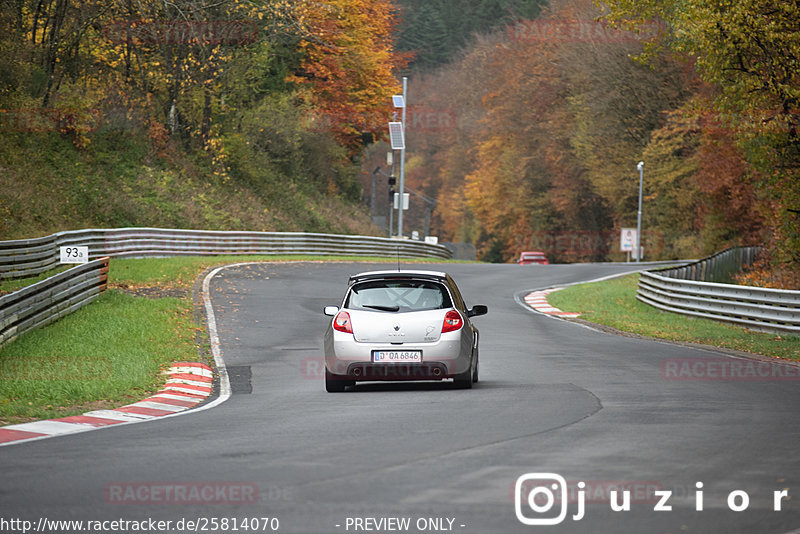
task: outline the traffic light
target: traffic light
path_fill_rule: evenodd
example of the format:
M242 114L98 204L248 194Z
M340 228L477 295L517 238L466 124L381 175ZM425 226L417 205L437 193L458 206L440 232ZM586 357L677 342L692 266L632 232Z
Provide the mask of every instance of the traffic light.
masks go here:
M394 188L390 188L389 191L389 202L391 205L394 201L394 196L396 192Z
M396 182L397 180L395 176L389 176L388 179L388 185L391 186L397 185L396 184Z

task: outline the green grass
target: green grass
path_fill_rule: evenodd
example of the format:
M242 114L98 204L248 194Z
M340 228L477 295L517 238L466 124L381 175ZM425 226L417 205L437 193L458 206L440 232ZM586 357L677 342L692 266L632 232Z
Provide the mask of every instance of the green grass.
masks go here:
M212 266L240 262L275 261L309 261L344 262L395 263L397 258L371 256L325 256L303 255L233 255L229 256L194 256L146 259L145 260L111 259L109 282L113 285L136 287L140 286L171 287L189 287L203 270ZM401 265L412 263L463 263L458 260L448 260L432 258L423 258L413 259L401 258Z
M111 259L109 277L109 290L93 303L51 325L28 333L0 350L0 425L77 414L92 409L115 407L140 400L158 389L165 381L160 371L177 361L196 361L201 360L195 338L198 326L193 322L191 297L179 298L145 298L128 294L123 290L143 288L189 288L204 269L217 265L248 261L311 261L396 262L396 258L351 256L263 256L241 255L204 257L199 256L141 259ZM15 290L56 273L52 271L33 278L4 282L0 290ZM453 262L439 259L401 259L401 264Z
M75 266L71 265L62 265L36 276L18 279L14 279L0 280L0 295L18 290L48 278Z
M194 341L191 302L187 299L148 299L136 297L112 290L105 293L95 302L48 326L24 335L0 351L0 424L75 414L90 409L117 406L140 400L158 389L164 380L159 371L175 361L197 361L198 355Z
M132 259L111 259L109 283L117 287L137 287L142 285L156 287L187 287L193 283L201 271L212 266L238 262L259 261L306 261L396 263L396 258L372 256L344 256L294 255L228 255L224 256L188 256L164 258ZM66 264L36 276L20 279L0 280L0 295L16 291L52 276L74 266ZM450 260L434 258L419 258L413 259L401 258L401 265L412 263L473 263L463 260Z
M153 141L147 130L134 127L126 130L101 130L90 135L91 142L79 150L67 137L54 132L24 133L0 132L0 232L4 239L19 239L45 235L58 231L85 228L109 228L129 226L223 230L297 231L377 235L381 230L371 222L365 206L359 200L358 165L347 159L316 151L314 161L320 172L313 178L303 166L278 169L270 155L260 151L256 154L252 145L241 143L238 151L226 140L228 161L234 170L229 177L218 176L209 154L198 147L190 149L177 139L169 141L165 146ZM238 135L228 141L238 142Z
M182 257L139 259L115 259L111 260L110 281L113 287L136 287L140 286L163 287L189 287L203 269L213 266L237 262L258 261L310 261L392 263L396 262L395 258L371 256L329 256L307 255L231 255L227 256L188 256ZM0 280L0 295L13 292L48 278L73 266L63 265L34 277L19 279ZM407 259L401 257L401 264L416 263L471 263L460 260L450 260L430 258Z
M548 295L548 301L554 306L564 311L581 313L581 319L615 328L623 331L666 340L697 343L769 356L800 361L800 337L796 336L762 333L706 319L689 317L659 310L641 302L635 298L639 274L605 281L571 286Z

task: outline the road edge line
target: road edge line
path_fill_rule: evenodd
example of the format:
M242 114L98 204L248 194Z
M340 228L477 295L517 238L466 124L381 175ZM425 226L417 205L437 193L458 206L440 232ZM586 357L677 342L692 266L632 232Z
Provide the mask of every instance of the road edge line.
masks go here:
M8 446L93 431L167 419L174 417L192 414L213 408L228 400L232 394L226 365L221 351L216 319L210 295L210 285L211 279L224 269L245 265L261 264L265 262L243 262L223 265L215 268L203 277L201 296L205 313L210 346L216 373L219 379L219 392L216 398L199 406L190 407L161 415L141 415L139 420L121 421L117 423L100 426L82 425L76 424L71 429L53 433L26 437L0 442L0 447ZM47 419L2 426L0 430L7 429L13 432L16 427L23 425L33 425L37 423L60 423L62 418L56 419ZM124 408L128 406L147 401L151 397L158 396L158 392L142 400L118 408ZM171 368L187 366L187 362L174 362ZM85 417L92 412L86 412L86 414L65 417ZM102 411L113 412L118 409L100 410ZM168 388L169 384L165 384L164 388ZM128 417L136 417L134 414ZM19 433L27 433L23 430Z
M559 316L545 313L537 310L525 302L524 296L533 292L560 289L576 285L599 282L645 271L647 269L642 269L618 274L610 275L590 280L519 291L514 294L514 301L528 312L562 322L571 324L603 334L655 342L718 354L738 359L751 360L777 364L787 364L800 367L800 362L796 361L773 357L698 343L663 339L629 332L583 319Z

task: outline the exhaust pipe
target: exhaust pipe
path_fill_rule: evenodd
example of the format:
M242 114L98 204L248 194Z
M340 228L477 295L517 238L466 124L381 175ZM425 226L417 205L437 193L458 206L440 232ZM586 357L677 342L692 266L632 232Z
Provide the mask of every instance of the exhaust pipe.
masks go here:
M434 369L433 367L432 374L436 377L440 377L442 373L441 369L437 367L435 367Z
M360 377L362 374L362 369L358 367L355 367L352 372L352 374L356 377Z

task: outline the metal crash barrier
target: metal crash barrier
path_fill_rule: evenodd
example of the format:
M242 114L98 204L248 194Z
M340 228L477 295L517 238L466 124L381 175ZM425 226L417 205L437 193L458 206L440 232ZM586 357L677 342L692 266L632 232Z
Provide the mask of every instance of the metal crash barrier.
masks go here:
M696 317L702 317L763 331L800 334L800 291L765 288L719 283L743 267L752 264L761 247L737 247L714 255L708 258L679 267L641 272L637 293L637 299L659 309Z

